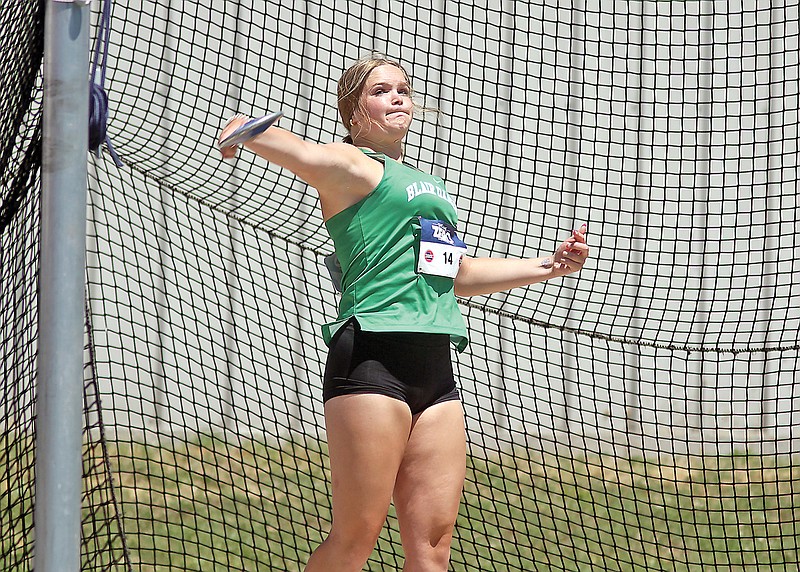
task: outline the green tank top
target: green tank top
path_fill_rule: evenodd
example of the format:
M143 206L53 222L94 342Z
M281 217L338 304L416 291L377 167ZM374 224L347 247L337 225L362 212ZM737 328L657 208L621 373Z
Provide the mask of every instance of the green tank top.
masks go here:
M416 270L419 251L420 218L444 221L455 227L458 220L454 201L447 192L443 180L403 164L384 155L363 151L369 156L384 163L384 172L381 181L373 191L357 203L331 217L325 225L333 241L342 271L341 295L337 320L323 326L323 337L328 345L337 330L353 316L364 331L385 332L411 332L448 334L459 352L469 344L466 327L455 297L453 278L420 273Z

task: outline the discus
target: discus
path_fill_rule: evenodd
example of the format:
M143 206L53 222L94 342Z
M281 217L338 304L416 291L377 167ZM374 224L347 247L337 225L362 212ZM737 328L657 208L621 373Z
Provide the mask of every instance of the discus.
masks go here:
M239 145L252 139L262 133L280 119L283 115L283 111L277 111L248 121L239 127L218 144L220 148L224 148Z

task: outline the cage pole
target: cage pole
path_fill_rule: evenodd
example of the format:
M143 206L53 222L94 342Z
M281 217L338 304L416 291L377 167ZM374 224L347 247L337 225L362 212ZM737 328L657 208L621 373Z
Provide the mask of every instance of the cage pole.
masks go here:
M45 31L40 261L38 311L39 315L34 528L34 569L38 572L78 572L80 567L82 468L84 310L86 266L86 233L89 90L89 33L90 11L87 1L48 0L46 4Z

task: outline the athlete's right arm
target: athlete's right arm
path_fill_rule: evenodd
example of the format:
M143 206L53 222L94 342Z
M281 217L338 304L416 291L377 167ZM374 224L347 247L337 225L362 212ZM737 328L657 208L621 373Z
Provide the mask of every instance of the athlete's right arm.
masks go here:
M375 188L379 182L383 171L382 165L378 162L370 159L354 146L344 143L319 144L307 141L287 130L274 126L242 145L266 160L289 170L305 182L316 189L320 196L323 215L326 219L360 200ZM224 139L229 133L249 119L245 117L235 119L226 126L220 135L220 140ZM224 159L234 158L236 152L236 146L220 149Z

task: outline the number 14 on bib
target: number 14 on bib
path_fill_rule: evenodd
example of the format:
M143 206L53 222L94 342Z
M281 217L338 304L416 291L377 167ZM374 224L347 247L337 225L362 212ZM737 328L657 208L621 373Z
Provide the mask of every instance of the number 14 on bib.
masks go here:
M419 253L417 271L424 274L455 278L459 270L462 258L467 251L467 246L457 235L455 227L445 221L437 220L430 220L419 217L420 228L419 243Z

